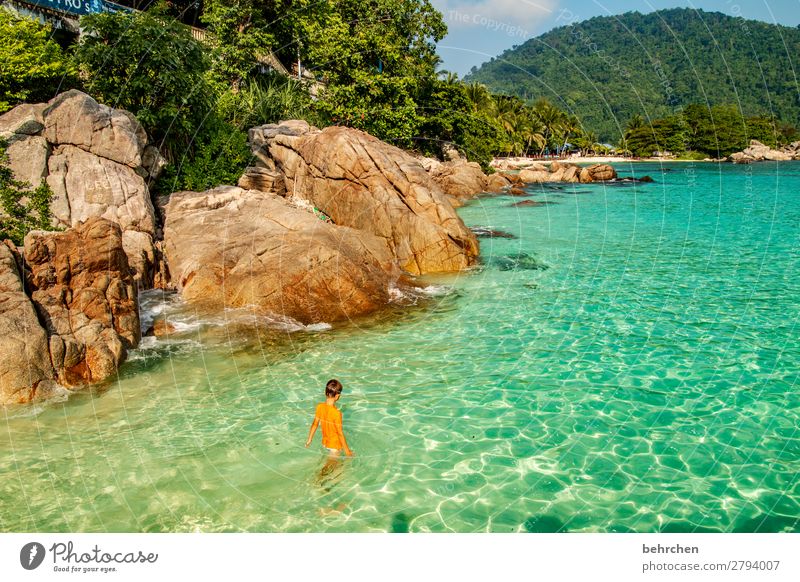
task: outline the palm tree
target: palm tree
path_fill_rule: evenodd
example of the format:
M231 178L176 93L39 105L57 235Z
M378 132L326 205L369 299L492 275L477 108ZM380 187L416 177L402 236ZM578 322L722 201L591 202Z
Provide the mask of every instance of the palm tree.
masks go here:
M525 144L524 155L527 156L533 144L538 148L543 148L546 144L546 140L544 136L544 126L530 108L526 108L523 125L521 129Z
M472 104L474 113L481 113L488 112L492 105L492 98L486 86L476 82L474 82L466 85L466 92L468 98Z
M579 119L574 115L565 115L562 123L563 141L562 151L566 149L568 142L572 135L577 135L581 130L581 125Z
M457 73L444 70L442 70L437 73L447 85L455 85L461 82L460 81Z
M539 99L534 106L534 113L543 125L543 135L545 139L545 144L539 152L543 154L546 146L549 145L552 138L561 132L565 116L563 112L554 106L546 99Z

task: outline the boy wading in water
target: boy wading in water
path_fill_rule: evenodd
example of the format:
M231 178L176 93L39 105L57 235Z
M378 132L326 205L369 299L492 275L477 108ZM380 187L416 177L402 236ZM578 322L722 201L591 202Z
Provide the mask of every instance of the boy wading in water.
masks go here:
M342 424L342 413L334 404L339 400L342 390L342 384L337 380L333 379L328 381L325 390L326 402L321 403L317 406L314 420L310 428L306 445L306 449L310 446L318 426L322 426L322 444L329 452L331 457L339 457L342 449L347 456L353 456L353 452L349 447L344 436Z

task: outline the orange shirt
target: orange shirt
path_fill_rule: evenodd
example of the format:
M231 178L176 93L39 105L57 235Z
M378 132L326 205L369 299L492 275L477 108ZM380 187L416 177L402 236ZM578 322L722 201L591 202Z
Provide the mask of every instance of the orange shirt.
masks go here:
M340 449L344 447L339 435L342 425L342 414L335 406L325 403L321 403L317 406L316 413L316 418L319 419L322 431L322 442L323 446L331 449Z

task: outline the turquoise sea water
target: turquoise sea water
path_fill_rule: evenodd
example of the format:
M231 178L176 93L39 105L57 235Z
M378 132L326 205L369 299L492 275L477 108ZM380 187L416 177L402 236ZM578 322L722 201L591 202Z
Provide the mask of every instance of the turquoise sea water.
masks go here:
M123 368L118 382L43 407L7 409L0 418L0 531L639 531L800 531L800 341L798 331L800 212L800 163L735 166L674 164L619 167L623 174L651 174L657 183L622 186L592 185L534 188L530 198L484 197L459 211L469 225L500 229L518 237L482 239L483 265L470 273L429 279L428 295L417 304L344 325L287 331L239 312L203 320L172 299L151 295L144 301L147 314L166 309L182 330L173 340L148 340ZM302 446L325 380L338 376L346 386L341 405L355 458L327 467L318 436L311 450ZM549 205L512 207L525 199Z

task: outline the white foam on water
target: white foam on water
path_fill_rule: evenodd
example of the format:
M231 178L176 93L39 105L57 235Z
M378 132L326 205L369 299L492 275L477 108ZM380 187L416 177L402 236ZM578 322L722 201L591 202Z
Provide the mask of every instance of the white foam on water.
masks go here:
M441 285L431 285L426 287L421 288L418 290L426 295L436 297L444 296L449 294L454 291L452 288L447 286Z

